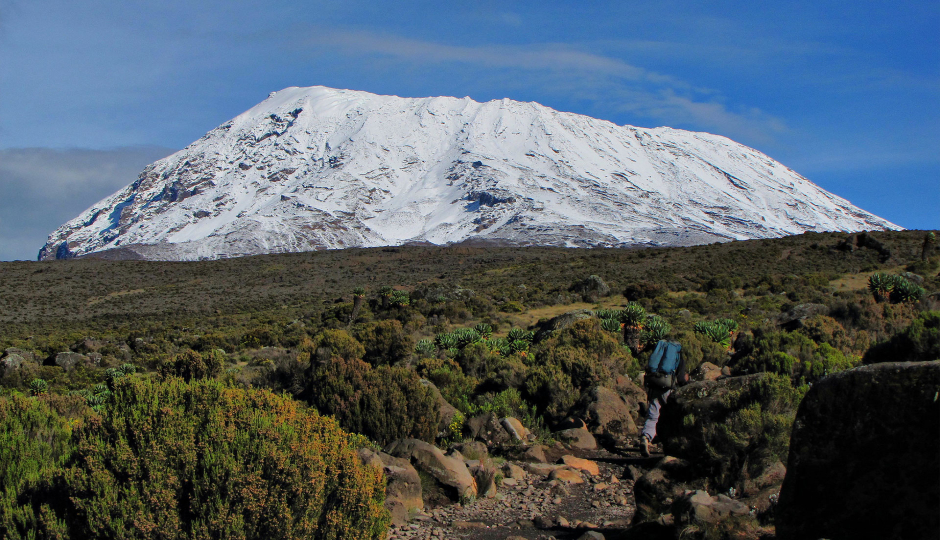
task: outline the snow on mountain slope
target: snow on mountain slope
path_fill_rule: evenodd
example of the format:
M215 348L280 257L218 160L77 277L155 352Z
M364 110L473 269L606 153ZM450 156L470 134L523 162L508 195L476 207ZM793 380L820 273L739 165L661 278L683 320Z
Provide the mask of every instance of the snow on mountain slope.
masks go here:
M425 242L437 244L476 240L512 245L591 246L686 245L736 239L774 237L810 231L899 228L829 193L761 153L720 136L665 128L637 128L506 99L484 103L448 97L412 99L319 87L284 89L173 155L149 165L133 184L105 199L53 232L40 252L39 259L64 258L119 248L124 256L168 260L190 260L267 253Z

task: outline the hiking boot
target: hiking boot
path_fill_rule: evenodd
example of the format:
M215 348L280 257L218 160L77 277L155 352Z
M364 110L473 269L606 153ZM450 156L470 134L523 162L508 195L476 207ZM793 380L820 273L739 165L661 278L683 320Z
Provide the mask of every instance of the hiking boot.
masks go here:
M641 454L645 457L650 457L649 441L644 435L641 439L640 448Z

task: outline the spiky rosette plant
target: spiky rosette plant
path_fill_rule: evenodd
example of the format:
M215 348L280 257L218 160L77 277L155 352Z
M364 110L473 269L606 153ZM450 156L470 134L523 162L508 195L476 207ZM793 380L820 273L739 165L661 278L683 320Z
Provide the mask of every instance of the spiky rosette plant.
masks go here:
M925 290L921 287L904 278L897 276L899 278L890 294L891 300L898 303L905 302L915 302L921 299L925 294Z
M433 341L426 339L422 339L417 342L413 351L418 355L422 357L426 357L433 356L437 349Z
M489 339L493 333L493 329L491 325L484 323L480 323L474 326L474 330L484 339Z
M736 332L739 327L738 323L732 319L725 318L723 319L719 319L715 321L715 324L722 327L726 332L730 334Z
M894 288L896 284L896 276L883 273L875 273L870 276L868 282L868 288L873 294L875 300L879 302L887 299Z
M28 386L29 391L31 395L36 396L43 395L47 393L48 388L48 384L45 380L38 378L31 380Z
M457 340L457 348L462 349L471 344L482 340L481 334L474 329L468 328L463 328L455 331L453 334Z
M390 299L390 303L394 306L402 307L410 304L410 297L408 291L395 290Z
M599 310L594 310L594 314L597 318L602 320L609 319L617 319L619 316L619 310L605 309L597 309Z
M606 318L601 320L601 327L606 331L619 333L621 329L621 324L619 320L612 318Z
M661 317L652 315L649 316L640 336L640 341L646 346L650 346L665 338L671 329L670 325Z
M450 333L439 333L435 338L435 343L440 350L446 350L456 348L458 344L458 339L454 334Z
M517 353L527 354L530 345L529 341L521 339L520 339L509 342L510 353L514 354Z
M641 305L634 302L630 302L619 312L620 320L623 324L623 336L624 342L631 350L634 356L639 353L640 347L642 330L646 320L647 316L645 308Z
M486 341L486 345L489 350L501 356L509 356L512 352L510 342L505 338L497 338Z
M507 338L511 342L519 340L525 341L531 343L534 338L534 333L518 328L514 328L509 331Z

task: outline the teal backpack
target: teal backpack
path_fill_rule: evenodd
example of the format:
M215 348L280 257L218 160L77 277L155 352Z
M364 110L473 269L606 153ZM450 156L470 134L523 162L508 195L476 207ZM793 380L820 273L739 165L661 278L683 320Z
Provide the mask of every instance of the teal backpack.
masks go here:
M660 340L657 344L650 358L646 372L645 381L647 385L667 389L676 388L676 371L680 363L681 357L681 345L677 342L664 340Z

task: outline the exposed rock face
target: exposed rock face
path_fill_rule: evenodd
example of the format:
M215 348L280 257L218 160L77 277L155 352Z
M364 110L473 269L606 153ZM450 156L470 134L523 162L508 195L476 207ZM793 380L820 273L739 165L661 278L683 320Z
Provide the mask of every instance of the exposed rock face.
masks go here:
M430 444L416 439L403 439L390 443L385 449L386 453L408 460L418 469L426 472L436 479L440 484L449 488L451 497L455 500L466 497L477 497L477 484L460 455L454 456L445 456L441 450Z
M594 314L591 310L582 309L565 313L543 322L538 323L533 342L537 343L549 338L553 332L559 331L570 326L574 323L580 320L593 318Z
M96 366L100 365L101 355L97 353L91 353L88 355L84 355L72 352L62 352L57 354L54 361L55 365L62 367L65 371L69 371L77 365L82 364L92 365Z
M588 400L584 408L584 416L587 421L587 426L594 435L601 436L616 440L621 440L635 436L638 432L637 426L632 415L631 404L617 392L605 387L595 387L588 393Z
M776 521L777 537L783 540L813 538L845 539L856 538L905 539L936 538L940 529L940 400L940 360L931 362L875 364L835 374L820 381L809 391L800 406L792 435L786 476L780 495Z
M364 447L358 452L364 463L383 470L387 480L385 506L391 514L393 524L402 525L407 522L409 516L412 512L424 509L422 494L421 480L416 470L407 459L397 458L383 452L375 452Z
M592 275L587 278L573 285L571 289L575 293L580 294L585 302L595 302L600 298L610 295L610 287L606 284L602 278L596 275Z

